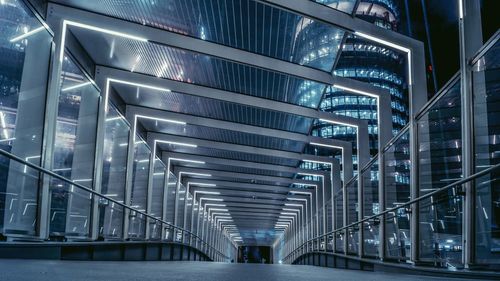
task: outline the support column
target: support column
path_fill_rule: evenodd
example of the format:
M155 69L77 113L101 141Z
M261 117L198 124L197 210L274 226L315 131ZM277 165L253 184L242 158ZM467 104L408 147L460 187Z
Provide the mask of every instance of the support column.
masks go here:
M474 129L473 110L474 105L473 98L473 92L472 73L469 61L481 47L483 43L482 33L480 0L459 0L459 29L460 51L461 92L462 140L462 168L463 178L466 178L474 174L474 146L473 127ZM464 210L464 221L462 231L463 235L462 246L463 244L462 261L467 269L475 263L475 204L475 186L473 182L469 182L464 185L465 189L465 201L463 205Z

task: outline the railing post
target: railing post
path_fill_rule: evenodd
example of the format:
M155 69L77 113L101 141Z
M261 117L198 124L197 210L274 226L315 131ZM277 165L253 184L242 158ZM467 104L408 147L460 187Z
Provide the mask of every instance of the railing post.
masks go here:
M473 106L472 75L469 61L481 47L483 43L482 33L480 0L459 0L459 29L460 51L461 93L461 106L462 152L462 169L463 177L466 178L474 173L473 121ZM475 207L475 186L473 182L467 182L465 185L465 197L463 206L464 210L463 236L462 245L463 245L462 260L465 267L468 268L475 262L475 247L474 243L475 237L474 225Z

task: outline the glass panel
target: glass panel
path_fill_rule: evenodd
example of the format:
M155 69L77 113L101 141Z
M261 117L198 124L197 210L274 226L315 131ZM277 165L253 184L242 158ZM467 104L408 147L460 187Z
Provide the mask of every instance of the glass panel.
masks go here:
M385 165L384 176L385 184L386 210L400 205L410 200L410 165L409 142L409 131L407 130L400 135L400 136L384 153L384 161ZM410 257L410 239L409 224L410 216L405 209L400 209L396 212L391 212L385 217L386 229L386 250L388 258L405 259Z
M454 188L441 192L423 201L419 204L420 234L419 238L420 256L421 261L432 261L436 267L461 267L462 259L462 231L463 213L462 209L463 201L463 190L460 188Z
M462 175L462 166L461 157L462 153L461 116L460 85L460 80L457 80L428 110L425 114L421 116L417 122L418 130L418 155L419 163L418 174L420 195L430 192L460 179Z
M39 165L41 152L46 92L51 44L52 38L42 25L21 1L9 1L8 5L0 5L0 16L1 20L0 31L0 149L10 152L32 163ZM39 178L37 173L22 165L2 159L0 174L0 205L8 208L0 208L0 232L4 235L15 234L20 235L35 235L37 201L38 197Z
M130 206L135 209L142 212L146 211L148 185L149 170L151 151L143 139L136 135L135 144L134 161L133 165L132 180ZM129 227L129 237L138 238L144 238L145 230L145 219L142 215L131 212Z
M184 225L184 229L188 231L191 231L192 216L193 198L189 192L186 199L187 199L185 206Z
M347 195L347 210L346 208L347 216L347 223L348 225L355 222L359 220L359 214L358 193L358 178L348 183L346 187ZM357 229L350 228L347 237L348 245L347 254L358 254L358 244L359 240L357 234Z
M176 226L183 228L184 226L184 217L185 209L186 193L186 189L183 184L180 184L177 204L178 204L176 208Z
M166 168L162 161L157 157L155 157L154 168L153 179L153 183L151 199L151 211L150 215L162 220L163 204L163 193L165 182L165 174Z
M62 67L58 109L57 116L53 161L53 171L73 181L88 187L92 189L95 154L95 146L99 97L99 92L69 56L65 56ZM90 211L91 205L84 199L88 194L80 195L81 189L73 190L64 183L55 181L51 185L51 195L50 230L52 236L86 236L88 232Z
M335 208L334 206L335 212L335 229L338 229L344 226L343 217L344 212L343 199L343 194L342 190L338 190L340 191L334 196ZM344 248L343 231L340 231L335 233L335 251L338 252L344 252Z
M162 161L157 157L155 157L152 187L150 215L158 219L162 219L163 213L163 203L164 199L163 192L165 188L165 176L166 168ZM157 239L161 237L161 229L160 225L155 221L150 221L150 239Z
M500 53L500 44L498 40L491 48L473 67L474 131L475 166L476 172L500 163L500 89L500 66L498 57ZM500 186L499 182L500 172L496 171L476 181L476 208L475 212L476 222L476 252L477 262L483 264L500 264Z
M363 173L363 210L365 218L379 213L380 209L378 191L379 193L379 179L378 160L375 160ZM369 221L363 224L364 230L364 235L363 239L364 247L364 255L374 257L378 256L379 235L379 226Z
M130 131L128 124L113 105L110 103L106 116L103 155L103 165L101 193L123 203L125 195L125 184L129 135ZM109 204L104 206L100 211L99 226L99 230L100 236L107 238L119 238L122 236L123 214L121 209L116 209L112 207L108 207ZM109 203L112 205L115 203Z
M177 179L173 173L169 172L168 176L168 180L166 192L167 192L167 202L165 207L166 209L166 221L171 224L174 224L175 218L175 207L176 191L176 187Z

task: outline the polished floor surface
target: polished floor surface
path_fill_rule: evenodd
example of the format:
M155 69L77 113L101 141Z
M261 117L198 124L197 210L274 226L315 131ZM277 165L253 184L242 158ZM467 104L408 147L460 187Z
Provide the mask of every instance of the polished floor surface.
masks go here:
M392 273L372 272L365 272L353 270L334 269L308 266L275 265L253 264L235 264L200 262L119 262L75 261L29 260L0 260L0 280L5 281L69 281L142 281L179 280L198 281L248 281L252 280L261 281L311 281L316 280L341 281L376 281L417 280L421 281L430 280L453 280L458 281L466 279L451 279L413 275L404 275Z

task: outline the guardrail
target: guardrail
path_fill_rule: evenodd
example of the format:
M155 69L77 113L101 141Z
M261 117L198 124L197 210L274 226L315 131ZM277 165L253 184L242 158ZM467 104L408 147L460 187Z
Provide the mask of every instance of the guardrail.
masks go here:
M500 164L497 164L474 174L469 177L462 179L435 190L412 200L410 200L396 207L387 209L377 214L369 216L360 220L350 224L316 237L310 239L296 247L294 250L284 257L283 261L292 263L297 258L301 255L308 253L309 245L319 244L318 241L326 240L329 236L344 232L349 229L359 227L364 223L373 220L377 220L381 223L383 223L383 217L392 212L394 212L400 209L408 209L411 205L415 204L456 187L459 187L480 177L487 175L494 171L500 170ZM346 257L350 255L347 254L347 249L344 249L344 253ZM359 241L359 243L363 243L363 241ZM305 252L303 248L307 249Z
M0 149L0 155L17 162L20 164L33 169L42 174L52 177L70 185L76 187L97 197L102 200L106 200L118 205L135 213L141 215L155 223L161 224L163 228L168 228L174 231L174 233L180 233L181 237L187 236L188 243L182 243L196 248L215 260L216 256L227 260L231 258L211 245L195 234L189 231L165 221L157 218L147 213L134 208L108 196L102 194L94 190L76 182L70 180L54 172L38 166L38 165L31 163L7 151ZM178 242L175 237L173 237L173 241ZM143 239L147 241L147 238Z

